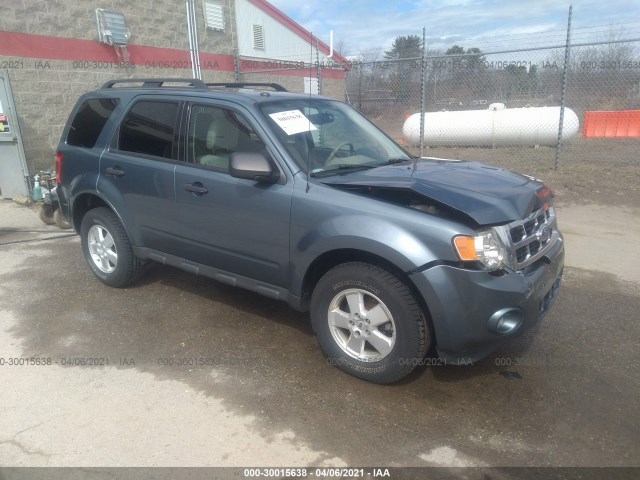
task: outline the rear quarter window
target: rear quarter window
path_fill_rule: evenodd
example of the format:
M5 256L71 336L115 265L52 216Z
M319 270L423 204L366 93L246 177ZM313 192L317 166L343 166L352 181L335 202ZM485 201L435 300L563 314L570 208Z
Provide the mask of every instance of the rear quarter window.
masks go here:
M125 116L120 127L119 134L118 150L122 151L171 159L173 154L173 146L178 108L178 102L143 100L136 103Z
M90 99L85 101L78 110L71 124L67 137L66 143L69 145L88 148L93 148L100 134L119 102L119 99L109 98L101 98L99 99Z

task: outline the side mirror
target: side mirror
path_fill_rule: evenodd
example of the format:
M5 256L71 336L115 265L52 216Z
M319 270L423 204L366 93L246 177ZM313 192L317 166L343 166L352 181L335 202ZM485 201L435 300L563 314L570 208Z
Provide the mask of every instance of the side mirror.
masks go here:
M276 183L280 177L279 171L275 171L270 161L262 153L248 152L236 152L231 154L229 165L229 172L232 177L246 179L261 182Z

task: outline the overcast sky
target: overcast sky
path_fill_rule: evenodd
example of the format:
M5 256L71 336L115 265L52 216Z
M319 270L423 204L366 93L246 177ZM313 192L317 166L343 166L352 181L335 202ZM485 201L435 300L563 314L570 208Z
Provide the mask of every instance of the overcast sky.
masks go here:
M269 0L272 4L323 40L328 43L329 31L333 29L335 42L342 40L347 44L349 55L355 55L364 50L381 47L388 49L395 36L413 34L422 35L422 26L426 27L428 48L436 48L458 44L468 48L478 45L484 52L521 44L525 47L535 44L564 44L569 4L554 0L410 0ZM640 0L573 0L573 11L574 41L603 40L612 29L626 38L640 38Z

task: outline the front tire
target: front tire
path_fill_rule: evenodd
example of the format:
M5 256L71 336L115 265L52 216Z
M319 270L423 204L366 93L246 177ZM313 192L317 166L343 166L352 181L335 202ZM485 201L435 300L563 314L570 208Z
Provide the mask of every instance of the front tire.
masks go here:
M337 266L322 277L313 292L311 303L311 314L312 324L320 345L329 362L349 374L376 383L385 384L400 380L411 372L425 356L430 344L431 337L424 314L409 287L396 276L381 268L365 263L353 262Z
M90 210L82 219L80 234L83 251L86 262L99 280L112 287L125 287L138 279L141 272L142 262L134 254L128 237L118 217L109 209L101 207Z

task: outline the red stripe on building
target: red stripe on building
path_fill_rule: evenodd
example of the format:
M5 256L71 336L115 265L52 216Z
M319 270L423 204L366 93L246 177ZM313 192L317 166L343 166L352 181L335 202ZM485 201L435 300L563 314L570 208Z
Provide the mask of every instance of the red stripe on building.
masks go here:
M216 70L232 72L234 71L234 58L230 55L226 55L216 54L205 52L200 52L200 62L202 70ZM188 57L188 52L184 52L187 53Z
M51 60L83 61L102 62L118 62L119 60L114 48L96 41L0 31L0 55L5 56L44 59ZM141 66L176 68L182 68L191 69L189 52L185 50L162 48L138 45L128 45L127 49L131 63ZM234 71L234 62L232 56L200 52L201 69L208 70Z
M14 32L0 31L0 55L53 60L86 60L112 62L118 61L115 51L106 45L93 41L28 34Z
M65 38L12 32L0 31L0 56L31 58L47 60L84 61L96 62L115 63L120 61L113 47L90 40ZM185 50L162 48L139 45L128 45L129 62L141 67L186 69L191 71L190 53ZM233 56L204 52L200 52L201 69L228 72L234 72L234 61ZM264 71L265 74L280 76L316 76L315 67L313 70L303 69L282 70L277 72ZM339 79L345 79L345 74L344 70L331 69L323 69L322 78ZM262 73L259 69L240 73Z
M265 70L241 70L240 74L258 74L278 76L314 77L315 79L317 75L317 71L315 67L311 69L300 68L298 69L283 69L275 71ZM323 69L321 74L322 78L343 80L345 77L345 71L337 69Z

